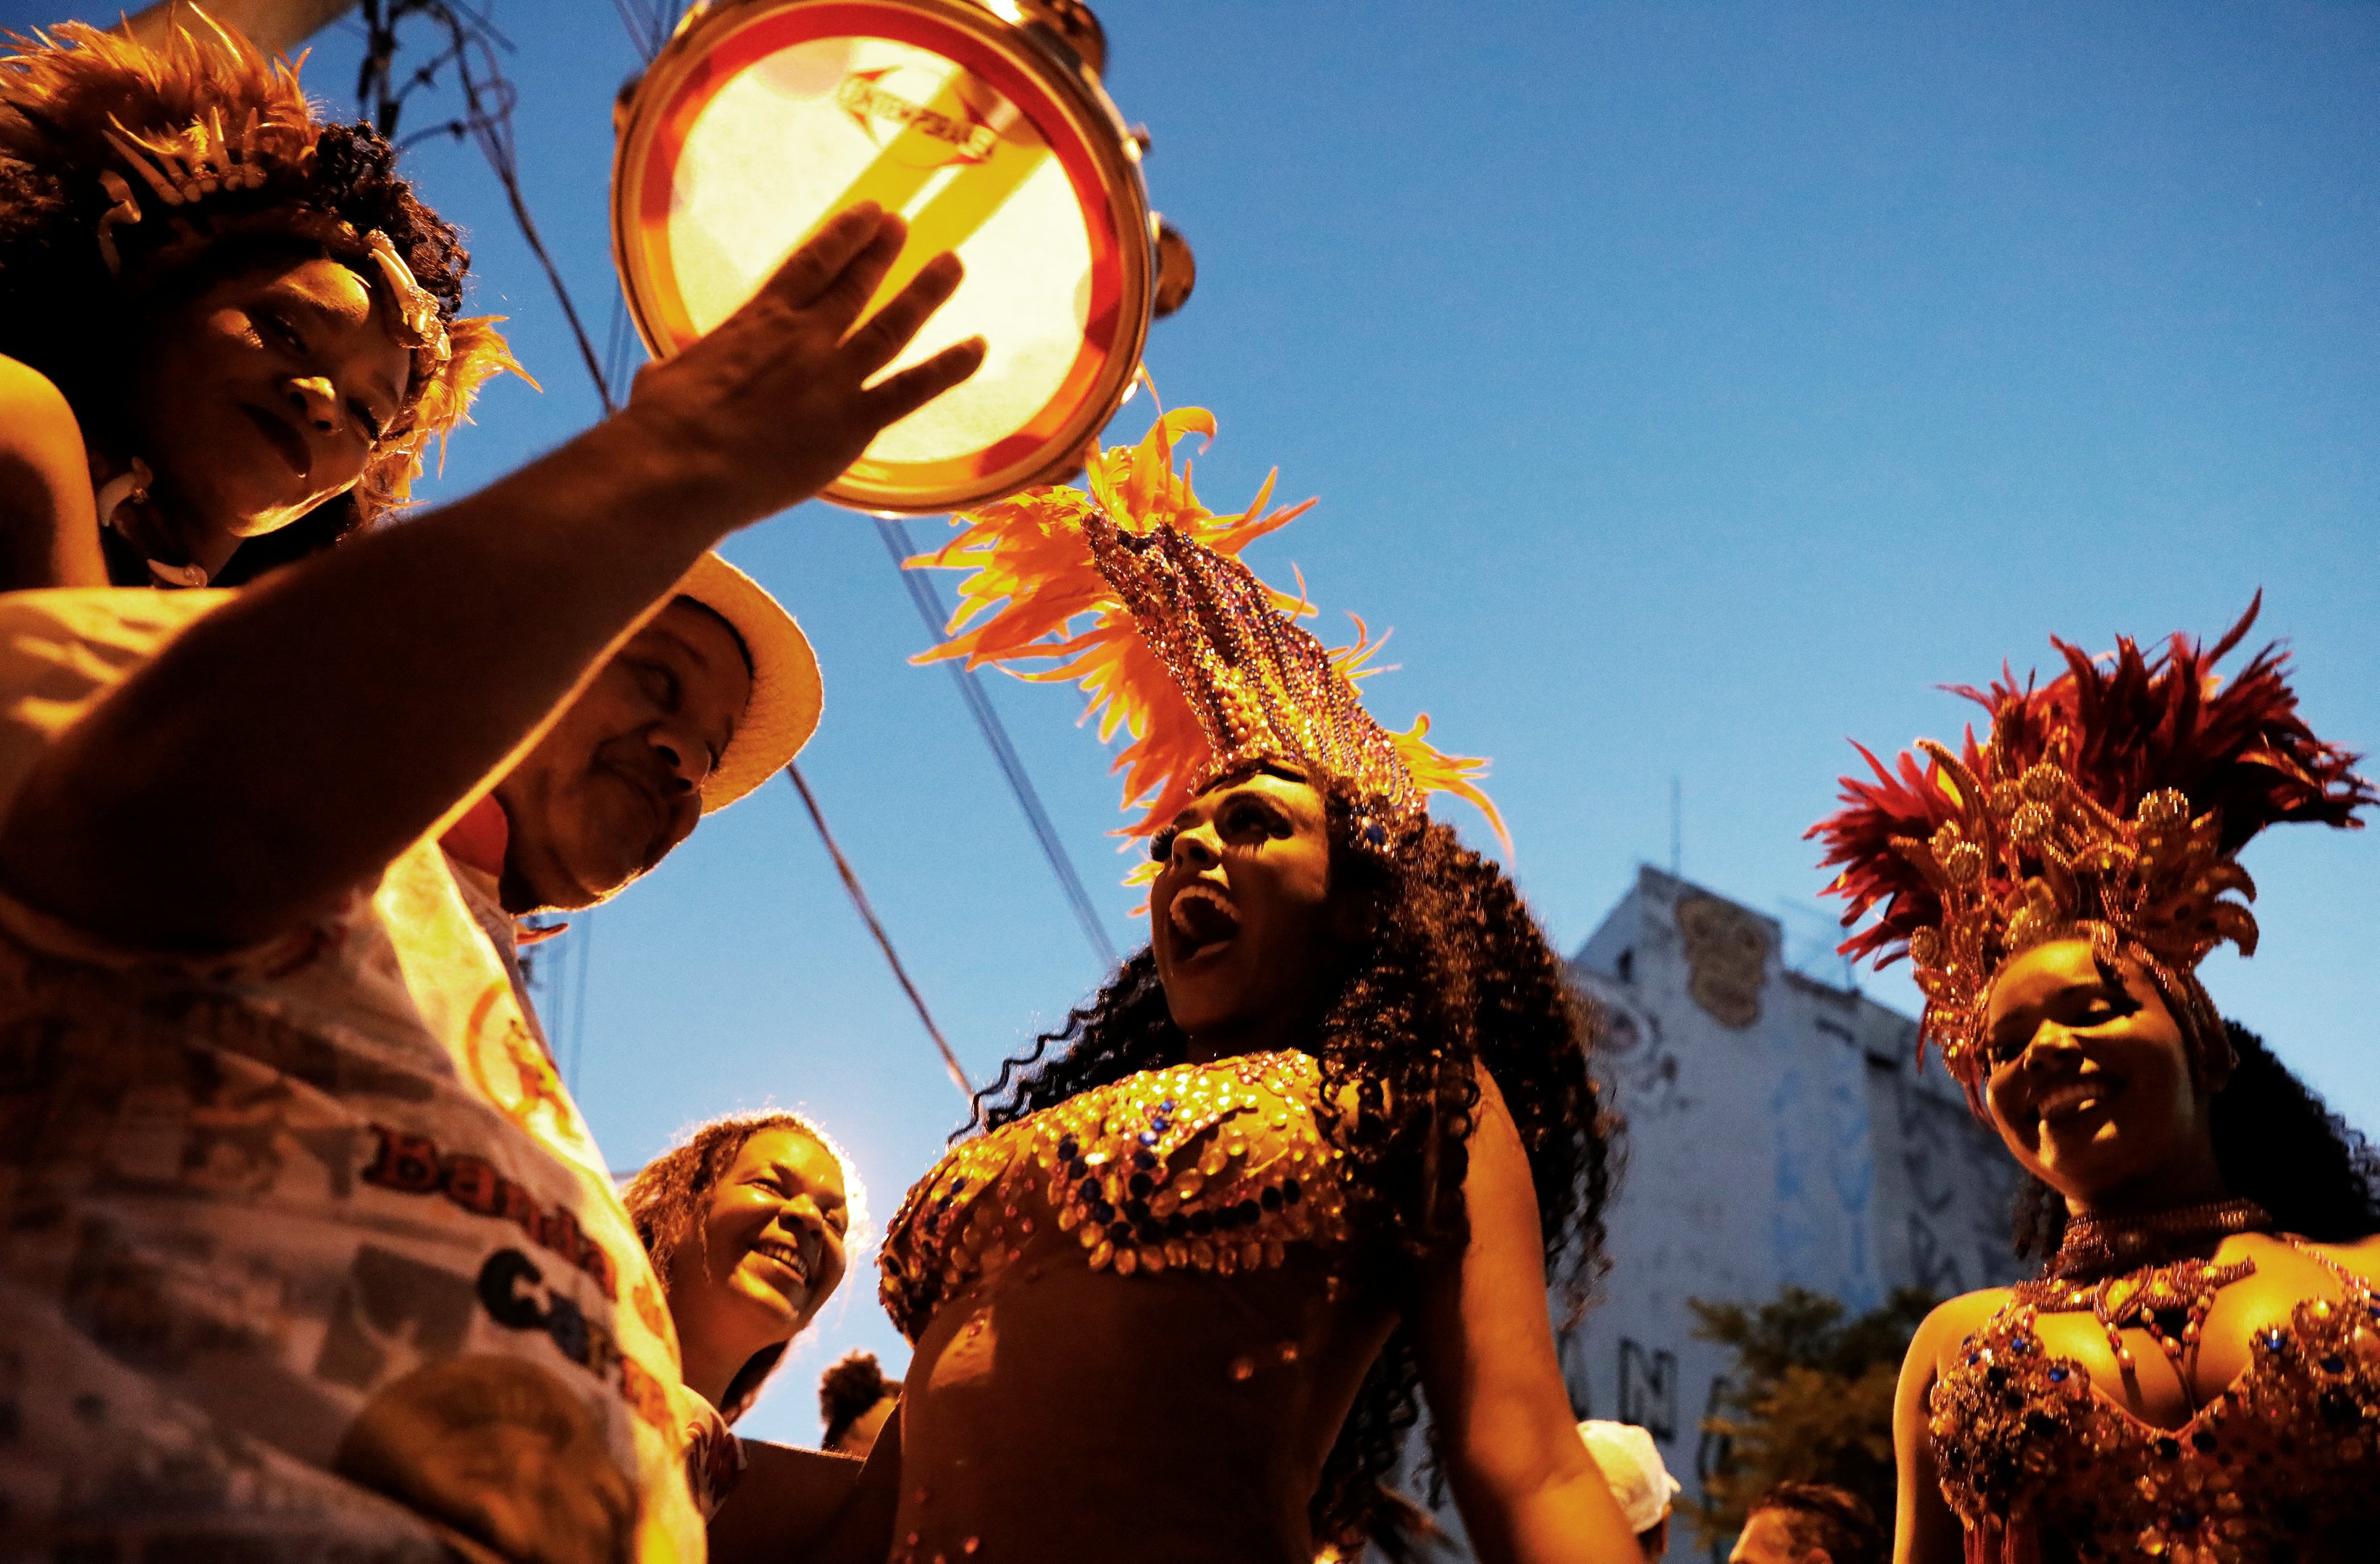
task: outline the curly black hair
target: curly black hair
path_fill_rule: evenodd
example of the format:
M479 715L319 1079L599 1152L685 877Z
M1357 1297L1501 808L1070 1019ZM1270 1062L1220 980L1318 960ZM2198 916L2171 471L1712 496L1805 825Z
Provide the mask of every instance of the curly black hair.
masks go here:
M57 385L94 449L128 451L127 372L161 316L225 277L263 262L326 253L321 246L283 232L235 233L168 274L130 290L103 264L95 238L109 199L94 179L58 165L0 155L0 353L27 364ZM461 308L470 258L457 229L421 203L395 168L395 152L370 125L326 125L301 197L309 208L346 221L358 233L382 232L450 321ZM242 544L215 582L231 587L331 547L361 526L364 511L349 492L279 531ZM277 185L257 192L219 194L210 210L236 217L246 206L267 207L290 200L290 189ZM109 540L108 567L120 585L150 585L147 564L119 540ZM124 241L128 250L142 234L134 227Z
M822 1427L821 1448L833 1451L860 1418L888 1398L899 1396L904 1387L903 1380L886 1378L875 1353L855 1349L822 1371L818 1387Z
M1575 1322L1602 1267L1603 1213L1616 1178L1618 1122L1606 1109L1590 1062L1601 1019L1577 992L1511 879L1496 864L1462 845L1451 827L1425 821L1402 827L1379 852L1358 839L1378 815L1342 782L1324 782L1333 894L1369 909L1370 924L1357 956L1315 1019L1310 1049L1322 1068L1317 1119L1349 1160L1350 1220L1357 1235L1378 1242L1408 1279L1427 1258L1459 1249L1467 1239L1460 1196L1480 1090L1474 1067L1485 1068L1508 1105L1528 1158L1538 1205L1549 1281ZM978 1093L972 1128L995 1129L1089 1090L1185 1059L1189 1041L1172 1020L1149 948L1126 959L1110 983ZM1396 1551L1409 1535L1415 1511L1388 1486L1418 1412L1418 1359L1409 1326L1400 1326L1372 1366L1327 1461L1309 1513L1317 1538L1351 1552L1368 1540Z
M2265 1206L2279 1231L2324 1243L2348 1242L2380 1232L2380 1150L2333 1110L2273 1053L2261 1036L2233 1020L2223 1023L2237 1062L2211 1106L2211 1133L2219 1170L2229 1191ZM2014 1247L2021 1256L2055 1255L2064 1234L2069 1213L2062 1194L2028 1174L2022 1179L2013 1217Z

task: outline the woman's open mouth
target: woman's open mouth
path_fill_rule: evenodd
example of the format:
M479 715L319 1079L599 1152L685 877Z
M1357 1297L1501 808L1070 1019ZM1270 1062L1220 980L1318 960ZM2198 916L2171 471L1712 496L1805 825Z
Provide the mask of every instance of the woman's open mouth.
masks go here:
M1177 891L1170 904L1168 919L1172 934L1172 955L1177 964L1191 962L1222 949L1234 939L1240 927L1238 915L1227 897L1212 886L1195 882Z
M2041 1094L2034 1104L2037 1116L2045 1125L2059 1129L2107 1107L2123 1089L2120 1083L2103 1075L2095 1075L2052 1087Z
M808 1262L798 1246L780 1240L764 1238L755 1242L751 1246L751 1254L789 1274L796 1286L807 1289L809 1283L810 1268Z

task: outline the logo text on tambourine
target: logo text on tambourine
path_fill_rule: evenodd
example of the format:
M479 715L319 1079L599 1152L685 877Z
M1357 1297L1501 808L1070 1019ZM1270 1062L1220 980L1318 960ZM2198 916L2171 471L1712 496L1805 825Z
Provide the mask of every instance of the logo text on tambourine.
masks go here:
M871 139L880 140L880 127L891 127L896 139L902 130L914 131L951 149L935 156L934 162L979 164L989 159L1000 137L948 82L933 95L956 106L956 115L903 95L888 85L888 79L909 73L900 67L854 72L844 78L836 90L835 101Z

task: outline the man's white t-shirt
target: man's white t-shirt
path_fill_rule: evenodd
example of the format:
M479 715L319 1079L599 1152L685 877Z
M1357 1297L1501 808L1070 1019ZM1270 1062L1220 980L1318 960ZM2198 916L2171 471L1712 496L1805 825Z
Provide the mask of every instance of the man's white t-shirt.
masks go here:
M219 959L172 957L115 948L0 895L0 1556L397 1559L699 1560L705 1540L689 1484L733 1449L714 1412L685 1388L662 1292L591 1138L437 843L420 842L326 918ZM0 812L54 737L226 593L93 589L0 596Z

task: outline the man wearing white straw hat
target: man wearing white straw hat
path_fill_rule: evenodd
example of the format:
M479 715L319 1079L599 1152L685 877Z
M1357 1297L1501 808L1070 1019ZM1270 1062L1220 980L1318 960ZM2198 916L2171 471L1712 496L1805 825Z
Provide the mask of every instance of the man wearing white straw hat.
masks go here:
M1638 1425L1594 1419L1578 1424L1578 1431L1630 1526L1635 1533L1645 1564L1654 1564L1667 1553L1672 1503L1682 1485L1669 1473L1648 1432Z
M592 903L650 867L698 821L786 764L819 717L817 665L792 618L710 551L728 533L816 494L889 426L974 370L979 342L883 373L959 278L943 256L865 323L859 318L905 242L900 221L863 207L828 223L742 310L674 359L647 368L622 413L480 493L365 535L243 592L45 591L0 595L0 1557L699 1561L705 1481L726 1469L724 1425L686 1388L660 1289L596 1146L540 1042L509 957L514 913Z

